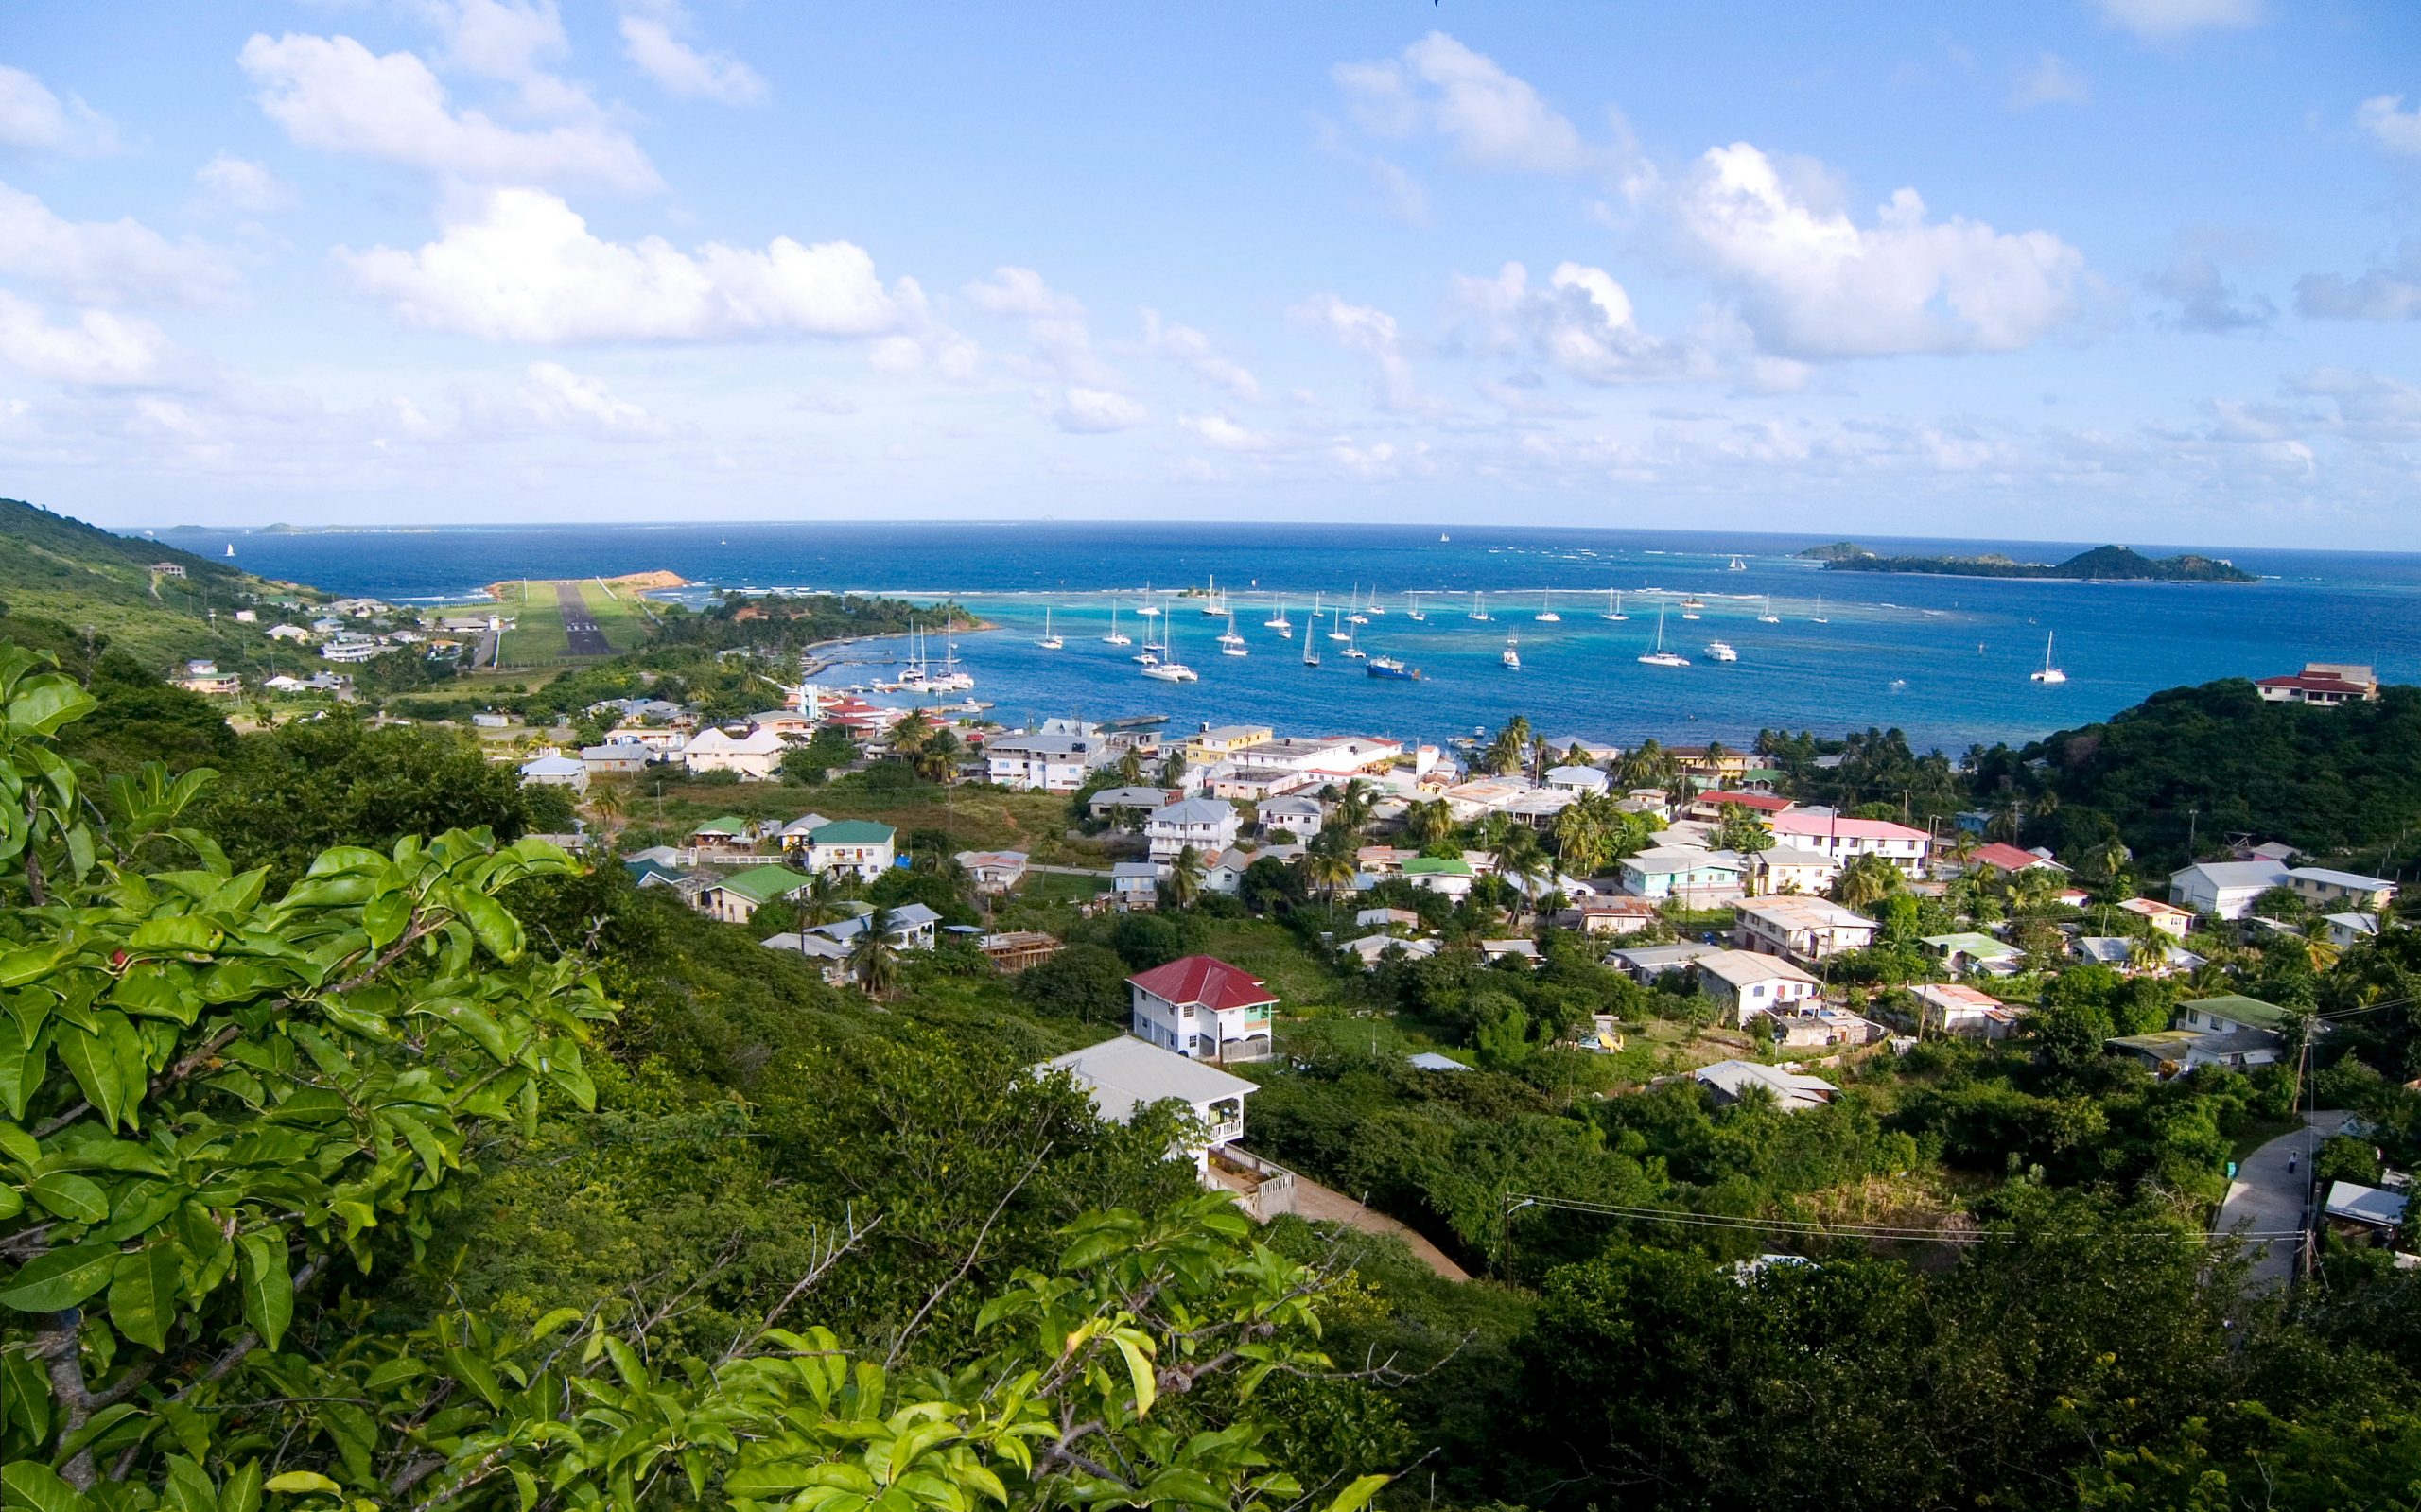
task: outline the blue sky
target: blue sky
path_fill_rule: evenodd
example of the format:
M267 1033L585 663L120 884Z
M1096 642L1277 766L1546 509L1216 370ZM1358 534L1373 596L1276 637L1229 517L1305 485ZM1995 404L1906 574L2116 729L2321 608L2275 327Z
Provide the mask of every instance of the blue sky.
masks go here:
M1780 5L806 6L761 0L371 0L115 7L105 28L87 7L18 3L0 29L0 490L110 524L866 517L1262 517L1696 527L2421 548L2421 8L2344 0L2064 0L2006 8Z

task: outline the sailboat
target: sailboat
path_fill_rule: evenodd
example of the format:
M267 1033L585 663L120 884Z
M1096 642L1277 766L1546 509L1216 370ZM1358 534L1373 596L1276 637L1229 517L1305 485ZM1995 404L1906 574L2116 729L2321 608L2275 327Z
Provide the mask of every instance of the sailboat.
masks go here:
M1824 602L1820 595L1815 613L1810 617L1810 622L1818 624L1829 624L1829 617L1822 612Z
M1473 603L1468 617L1471 620L1486 622L1490 617L1485 609L1483 593L1475 590L1473 594Z
M1690 665L1687 659L1665 649L1663 641L1663 628L1665 606L1660 602L1656 643L1654 651L1636 658L1641 664L1661 667L1686 667Z
M2055 633L2047 632L2046 658L2043 668L2030 673L2030 681L2043 684L2064 684L2067 680L2067 674L2053 664L2053 642Z
M1416 621L1425 621L1426 617L1420 607L1418 593L1408 594L1409 606L1406 612L1409 619Z
M1217 588L1214 575L1209 579L1209 587L1199 611L1206 616L1215 617L1228 612L1226 596Z
M1284 604L1280 602L1270 618L1264 621L1264 628L1277 632L1283 637L1291 637L1292 625L1286 615Z
M1758 617L1760 623L1777 624L1781 622L1781 618L1773 611L1771 595L1766 597L1764 612Z
M1356 625L1367 624L1368 620L1361 606L1358 583L1356 583L1349 600L1347 621Z
M1508 632L1507 643L1500 654L1500 663L1508 669L1521 670L1522 663L1518 652L1518 633Z
M1745 561L1738 555L1734 554L1731 556L1727 570L1732 571L1747 571Z
M1230 656L1241 657L1250 654L1244 639L1236 631L1234 617L1230 611L1226 631L1217 638L1222 647L1222 654Z
M1158 665L1162 659L1162 653L1165 648L1165 627L1155 625L1148 621L1140 652L1131 659L1147 668ZM1158 607L1148 604L1138 610L1141 615L1155 616L1158 614Z
M1348 659L1358 660L1367 660L1367 653L1360 650L1354 643L1352 634L1349 633L1346 647L1342 654Z
M1111 626L1108 633L1101 638L1104 643L1118 647L1132 645L1132 638L1122 633L1118 627L1118 603L1113 600Z
M1627 621L1628 617L1622 607L1622 595L1618 592L1610 592L1608 609L1602 617L1606 621Z
M1162 654L1142 668L1142 675L1159 681L1175 683L1198 681L1198 673L1176 659L1173 645L1173 621L1163 625L1163 639L1159 650Z
M1364 606L1364 613L1370 617L1384 617L1385 610L1380 602L1375 584L1371 596Z
M1697 620L1699 617L1699 611L1703 609L1704 602L1693 595L1682 600L1682 619L1687 620Z
M1316 669L1322 662L1316 649L1315 636L1308 625L1303 643L1302 666ZM1316 607L1312 624L1315 624Z
M226 546L224 554L228 558L234 558L236 554L234 547L231 543Z
M1542 593L1542 610L1533 617L1536 622L1550 623L1560 623L1560 616L1553 610L1551 600L1551 589Z
M1330 641L1344 642L1350 638L1350 634L1343 629L1343 611L1339 609L1331 609L1332 628L1328 634Z
M1041 649L1056 651L1064 648L1064 639L1056 634L1052 622L1052 608L1047 604L1045 635L1036 643Z

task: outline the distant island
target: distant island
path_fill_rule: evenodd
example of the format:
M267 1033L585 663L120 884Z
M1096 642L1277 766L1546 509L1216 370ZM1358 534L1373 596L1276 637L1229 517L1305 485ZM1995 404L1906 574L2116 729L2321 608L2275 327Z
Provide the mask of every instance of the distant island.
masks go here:
M1959 556L1884 556L1846 540L1797 552L1798 558L1821 562L1828 570L2055 580L2244 583L2260 581L2223 559L2189 553L2167 558L2151 558L2125 547L2111 545L2085 550L2057 564L2022 562L1997 553Z

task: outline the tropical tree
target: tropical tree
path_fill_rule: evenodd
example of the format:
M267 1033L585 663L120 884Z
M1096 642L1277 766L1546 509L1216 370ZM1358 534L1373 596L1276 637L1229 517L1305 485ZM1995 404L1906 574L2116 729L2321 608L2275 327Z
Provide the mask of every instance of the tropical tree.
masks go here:
M1183 909L1192 907L1199 899L1206 871L1202 858L1196 848L1189 844L1183 847L1172 860L1160 883L1161 897L1173 908Z
M1342 789L1334 791L1333 817L1337 826L1350 833L1358 833L1367 825L1376 801L1378 790L1367 778L1357 775L1349 780Z
M867 996L880 1001L897 988L900 971L899 953L891 933L896 926L891 909L878 909L863 916L862 928L852 937L845 961L845 968Z
M1134 746L1130 745L1123 750L1114 768L1122 784L1128 786L1140 785L1143 781L1144 771L1141 755Z
M1323 893L1332 903L1339 891L1351 883L1357 868L1349 840L1342 831L1323 830L1306 850L1300 864L1305 884Z
M593 785L586 795L586 806L605 833L609 846L616 843L628 820L630 799L628 789L618 781Z
M1842 869L1834 885L1832 899L1845 907L1861 910L1872 907L1903 886L1905 879L1897 868L1880 855L1863 854L1852 859Z
M1404 814L1404 835L1416 850L1453 837L1456 827L1451 807L1445 799L1438 798L1411 804Z
M1491 844L1491 860L1496 875L1508 884L1508 889L1514 895L1511 907L1517 921L1527 896L1525 888L1509 884L1534 883L1553 868L1535 832L1524 824L1508 823L1500 827Z
M894 754L901 759L912 763L934 735L936 728L931 718L922 708L912 708L890 727L888 742Z
M910 756L911 766L921 779L936 783L943 782L954 773L963 744L956 733L945 726L934 730Z
M1758 852L1773 848L1777 844L1776 837L1749 808L1735 802L1719 805L1717 825L1714 837L1718 847L1743 854Z
M1611 800L1600 793L1584 792L1557 815L1554 831L1560 864L1564 871L1582 877L1595 876L1611 858L1612 809Z
M1172 747L1165 755L1160 771L1160 780L1163 785L1172 789L1179 787L1184 781L1188 769L1186 760L1180 748Z

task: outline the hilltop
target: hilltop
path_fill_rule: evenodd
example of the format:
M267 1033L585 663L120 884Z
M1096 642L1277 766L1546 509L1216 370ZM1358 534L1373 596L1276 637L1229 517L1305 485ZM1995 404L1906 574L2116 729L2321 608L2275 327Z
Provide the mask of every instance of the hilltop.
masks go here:
M2109 545L2081 552L2056 564L2021 562L2000 553L1928 556L1884 556L1848 541L1812 547L1796 554L1803 559L1821 562L1827 570L2105 582L2250 582L2260 581L2223 559L2190 553L2165 558L2151 558L2124 546Z

